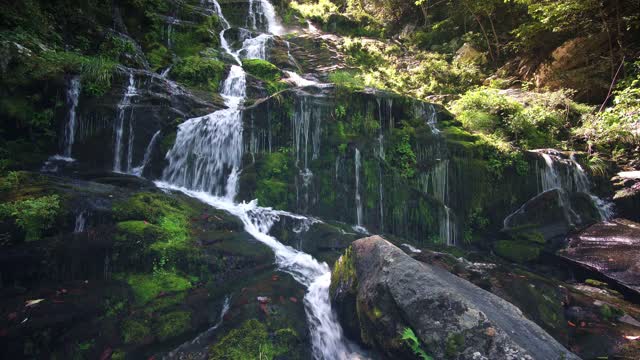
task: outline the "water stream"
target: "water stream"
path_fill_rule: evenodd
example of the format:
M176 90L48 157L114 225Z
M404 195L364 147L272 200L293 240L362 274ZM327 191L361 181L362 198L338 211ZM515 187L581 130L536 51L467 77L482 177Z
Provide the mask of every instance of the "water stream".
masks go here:
M137 95L137 89L135 85L135 79L133 73L129 73L129 80L121 101L118 105L118 111L114 129L115 135L115 139L113 169L114 172L123 172L122 163L122 153L124 132L125 120L128 119L129 125L129 140L127 148L128 152L127 159L127 166L131 166L130 161L132 153L133 135L133 131L131 101L134 96ZM129 110L129 115L127 118L127 113Z
M64 138L64 146L62 156L68 158L72 158L72 150L75 139L76 125L76 111L78 104L81 87L80 76L75 76L70 79L67 91L67 102L69 105L69 110L67 123L65 127Z
M314 221L301 216L257 206L257 200L247 203L234 203L238 176L241 170L242 145L242 107L246 94L245 73L241 66L233 65L223 85L221 94L228 108L205 116L188 120L179 126L175 144L166 156L168 163L161 181L155 182L159 187L179 191L236 216L243 222L245 230L259 241L270 247L274 251L277 265L279 269L292 275L294 279L306 287L308 291L304 300L305 310L309 322L314 358L319 359L343 359L354 358L355 347L346 340L329 300L330 270L327 264L318 262L310 255L283 244L268 234L271 227L282 215L305 221ZM262 34L255 38L244 41L241 49L234 54L224 39L224 33L230 27L216 0L209 0L226 28L220 34L224 48L240 65L239 56L264 56L265 41L273 35ZM271 34L279 34L283 28L277 23L272 5L267 0L260 0L262 14Z

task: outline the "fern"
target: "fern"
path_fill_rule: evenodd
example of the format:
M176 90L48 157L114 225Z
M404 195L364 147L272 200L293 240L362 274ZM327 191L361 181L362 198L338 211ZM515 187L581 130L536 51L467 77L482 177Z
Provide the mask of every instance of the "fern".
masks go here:
M423 360L433 360L433 358L426 353L421 347L420 341L417 337L414 332L411 328L408 327L403 330L401 339L406 342L414 353Z

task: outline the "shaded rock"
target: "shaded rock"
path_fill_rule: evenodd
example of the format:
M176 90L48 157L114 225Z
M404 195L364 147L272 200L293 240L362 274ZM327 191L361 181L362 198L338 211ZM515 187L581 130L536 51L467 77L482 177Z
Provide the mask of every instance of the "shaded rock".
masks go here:
M465 63L480 64L485 64L487 61L486 54L483 53L475 48L469 43L466 43L456 51L456 55L455 60Z
M590 270L640 296L640 224L622 219L616 219L610 222L602 222L594 225L581 232L570 237L568 248L561 250L558 254L565 259L578 266Z
M559 189L551 189L540 194L528 201L519 209L504 220L504 231L512 231L526 227L541 233L545 240L550 240L558 237L563 236L576 227L582 227L595 222L597 218L597 209L595 209L592 202L586 194L576 193L569 196Z
M349 319L342 316L341 321L346 328L353 330L353 323L359 325L359 337L364 344L375 348L392 358L414 358L409 349L400 339L399 334L410 327L424 345L423 349L435 358L453 357L459 359L487 358L492 359L519 359L524 358L547 359L578 359L537 325L529 320L513 305L442 269L418 262L382 238L376 236L358 240L353 243L350 253L338 262L332 276L331 298L339 313L345 315L340 309L355 308Z
M613 198L616 208L618 216L630 219L634 221L640 221L640 171L630 171L626 172L621 172L611 179L616 189L616 192Z

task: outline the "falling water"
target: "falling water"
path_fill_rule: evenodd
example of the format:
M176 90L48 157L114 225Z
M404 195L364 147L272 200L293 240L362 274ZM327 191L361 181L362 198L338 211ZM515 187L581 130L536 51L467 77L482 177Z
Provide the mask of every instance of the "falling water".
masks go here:
M115 124L115 136L114 163L113 170L116 172L122 172L122 166L121 162L122 156L122 145L124 129L124 125L127 111L131 106L131 99L137 94L137 90L135 86L135 81L133 73L129 73L129 82L122 99L118 106L118 112ZM129 132L130 130L128 150L129 150L128 159L130 158L131 154L132 141L133 135L132 131L131 117L133 110L130 110L129 117Z
M280 269L292 275L294 279L309 289L305 299L305 311L309 319L314 357L318 359L343 359L352 358L351 352L357 350L344 339L340 325L331 307L329 299L330 271L327 263L320 263L308 254L301 252L283 244L268 234L271 227L282 215L299 219L307 219L300 216L257 206L257 201L239 204L233 202L241 162L242 148L242 124L240 107L244 101L246 89L245 73L241 67L233 65L223 86L222 95L228 108L200 118L190 119L179 126L175 144L166 156L169 163L163 174L163 182L156 182L159 187L181 191L206 203L235 215L243 222L245 230L259 241L270 247L275 253L276 263ZM275 23L275 13L270 3L265 0L260 0L271 33L277 33L280 26ZM215 8L219 11L219 5L213 0ZM221 16L224 24L228 27L226 20ZM224 39L224 29L220 36ZM232 54L227 45L226 50Z
M612 205L596 196L591 192L592 184L581 165L575 159L573 153L568 160L562 159L544 152L539 152L545 162L545 166L540 173L540 178L541 192L557 189L560 191L560 205L566 212L567 219L573 222L580 221L579 215L572 209L569 197L569 193L574 192L581 192L588 195L591 199L600 216L601 220L607 220L613 217ZM564 166L557 165L561 162Z
M220 312L218 320L215 324L192 340L184 343L164 356L162 358L167 360L176 359L183 359L187 358L191 360L204 360L208 359L207 348L211 341L212 341L216 331L222 324L226 315L230 308L230 297L226 296Z
M357 147L355 150L355 160L354 158L355 166L355 196L356 218L356 225L354 228L354 230L365 233L367 233L367 231L362 224L363 211L362 206L360 190L360 183L361 161L361 156L360 152Z
M439 235L443 242L450 246L456 245L457 239L457 228L453 212L449 206L448 179L449 160L441 160L426 174L421 175L420 181L423 192L429 194L439 201L442 205L442 209L439 213Z
M80 233L85 231L86 225L86 216L85 211L82 211L76 215L74 230L74 233Z
M152 137L145 151L144 157L142 162L139 166L132 169L131 173L137 176L142 176L144 169L150 160L152 153L158 138L161 132L159 129Z
M163 179L167 182L194 190L209 192L218 196L227 196L232 199L236 191L227 191L235 188L238 170L241 166L242 148L242 123L240 106L245 97L246 85L245 73L240 66L233 65L228 76L223 85L221 94L228 108L210 114L202 117L190 119L180 125L174 147L167 153L166 158L169 163L163 174Z
M67 158L71 158L73 145L75 140L76 124L76 113L81 87L80 76L75 76L70 79L67 91L67 102L69 106L68 120L65 128L64 145L63 156Z

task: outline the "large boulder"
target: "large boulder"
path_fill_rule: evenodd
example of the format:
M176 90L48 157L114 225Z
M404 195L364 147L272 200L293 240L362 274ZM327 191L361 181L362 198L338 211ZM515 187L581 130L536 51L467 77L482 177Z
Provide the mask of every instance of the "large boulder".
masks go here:
M587 194L577 192L569 194L565 191L560 189L551 189L540 194L528 201L519 209L507 217L504 222L504 230L508 232L524 228L533 229L541 234L545 240L551 240L555 238L562 237L575 228L580 228L595 223L599 215L591 200Z
M355 336L365 345L374 348L390 358L414 358L415 342L413 348L402 339L401 334L409 329L415 334L420 348L435 359L451 358L460 359L578 359L576 355L570 352L537 325L524 317L519 309L494 295L440 268L418 262L390 243L378 236L374 236L356 241L337 263L333 273L330 291L332 302L348 335Z
M611 221L598 223L570 237L569 246L558 253L563 258L580 267L596 273L604 279L615 283L636 296L640 296L640 224L624 219L616 219Z

